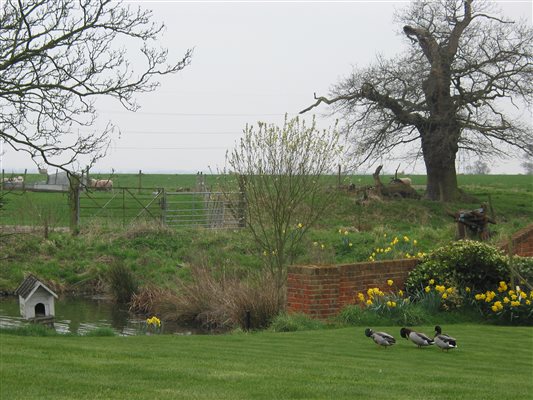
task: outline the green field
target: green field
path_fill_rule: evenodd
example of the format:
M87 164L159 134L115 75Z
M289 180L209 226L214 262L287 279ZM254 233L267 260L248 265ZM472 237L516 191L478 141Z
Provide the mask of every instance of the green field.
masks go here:
M527 399L533 391L533 328L459 324L444 326L444 331L458 338L459 348L448 353L432 348L419 349L399 336L399 327L375 327L394 334L399 342L390 349L379 348L363 334L365 327L286 333L237 334L218 336L148 336L126 337L24 337L1 334L0 397L4 399L256 399L436 399ZM431 333L433 327L423 326L420 331Z
M198 228L160 229L155 218L133 218L143 209L133 197L126 197L128 203L137 207L126 211L120 208L121 193L119 188L111 192L92 192L97 202L109 203L113 208L98 211L93 200L86 199L81 215L81 235L72 238L68 233L51 233L48 239L44 238L42 227L46 223L51 228L68 225L67 210L67 195L59 193L11 193L7 195L7 203L0 213L0 225L24 225L34 229L34 235L19 234L4 236L0 245L0 291L13 291L27 272L33 272L53 285L57 290L92 291L113 262L122 262L135 273L142 285L153 284L171 287L178 278L188 275L186 266L196 264L208 265L218 270L240 274L263 267L262 249L258 249L247 229L210 230ZM417 251L427 252L455 239L455 222L446 212L479 208L479 203L490 199L497 223L491 226L492 236L489 242L498 245L512 234L533 221L533 184L531 176L469 176L459 176L460 187L470 194L476 195L479 201L474 203L442 203L423 200L405 200L360 202L357 194L344 192L308 232L296 254L296 264L329 264L354 262L367 260L373 248L380 245L385 234L407 236L418 241ZM142 183L173 190L194 186L196 175L145 175ZM112 176L121 185L134 185L139 178L133 174ZM359 186L372 183L370 176L355 176L347 179ZM424 184L425 176L414 176L415 185ZM153 199L152 190L145 189L144 199ZM207 184L213 184L217 177L206 176ZM155 216L158 205L155 201L151 206ZM348 235L340 235L338 230L349 231ZM346 247L346 240L353 244Z

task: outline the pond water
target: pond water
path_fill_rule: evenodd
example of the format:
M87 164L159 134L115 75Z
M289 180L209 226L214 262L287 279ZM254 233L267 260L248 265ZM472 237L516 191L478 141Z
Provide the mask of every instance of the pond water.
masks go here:
M143 334L146 318L130 314L126 305L120 305L106 299L92 298L60 298L55 303L55 314L54 327L58 333L73 333L84 334L94 329L104 327L111 328L119 335L125 336ZM0 327L15 327L28 323L20 317L18 297L0 297ZM193 328L180 326L172 323L162 323L162 332L186 335L191 334L206 333Z

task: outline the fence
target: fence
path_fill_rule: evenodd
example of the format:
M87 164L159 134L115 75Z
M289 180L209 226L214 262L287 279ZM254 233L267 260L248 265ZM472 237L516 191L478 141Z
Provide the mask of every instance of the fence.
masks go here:
M0 225L13 225L33 227L49 226L53 228L69 226L74 229L93 224L99 225L124 226L142 223L155 223L175 227L234 228L244 226L245 205L239 193L204 192L169 192L161 188L116 187L99 190L78 188L71 191L53 191L30 188L23 190L10 189L4 191L0 200L2 211Z
M82 225L90 221L101 219L119 222L124 226L138 222L155 222L174 227L188 227L193 226L209 228L234 228L243 226L244 220L244 205L238 193L227 194L219 192L168 192L164 189L156 188L139 190L139 188L114 188L108 191L80 191L78 205L78 224Z
M165 192L163 202L163 219L165 224L169 226L199 226L209 228L234 228L243 226L244 220L244 203L241 201L238 193L204 192Z

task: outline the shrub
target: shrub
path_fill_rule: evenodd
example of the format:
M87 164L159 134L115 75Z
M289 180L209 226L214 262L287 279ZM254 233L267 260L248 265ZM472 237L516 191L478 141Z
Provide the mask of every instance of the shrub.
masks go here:
M411 294L426 286L429 280L434 279L441 284L454 287L467 286L472 288L485 289L498 284L501 279L505 280L509 278L508 258L499 250L487 244L474 241L465 240L452 243L437 249L424 257L414 270L410 272L406 282L406 288Z
M84 336L91 337L110 337L117 336L115 332L112 328L108 327L100 327L93 330L88 331Z
M30 325L25 325L17 327L3 328L0 329L2 333L10 334L20 336L33 336L42 337L55 336L59 335L55 330L46 326L38 324L28 324Z
M325 322L314 319L307 315L298 313L290 314L283 313L278 315L273 319L270 329L275 332L288 332L323 329L327 326Z
M138 290L138 283L132 271L122 262L116 261L111 266L107 272L106 278L109 283L111 292L116 301L120 303L129 303L133 296Z

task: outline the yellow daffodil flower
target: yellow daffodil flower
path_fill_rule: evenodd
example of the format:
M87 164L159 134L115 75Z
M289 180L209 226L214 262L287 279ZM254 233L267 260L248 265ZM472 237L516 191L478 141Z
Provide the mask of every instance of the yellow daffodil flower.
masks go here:
M387 281L388 286L392 286L394 282L392 282L394 281L390 279L388 280Z
M426 293L429 293L431 291L431 287L430 286L426 286L424 290L425 290Z
M429 282L430 285L434 285L435 281L434 279L430 279Z
M448 295L448 293L444 292L442 295L442 299L447 299Z

